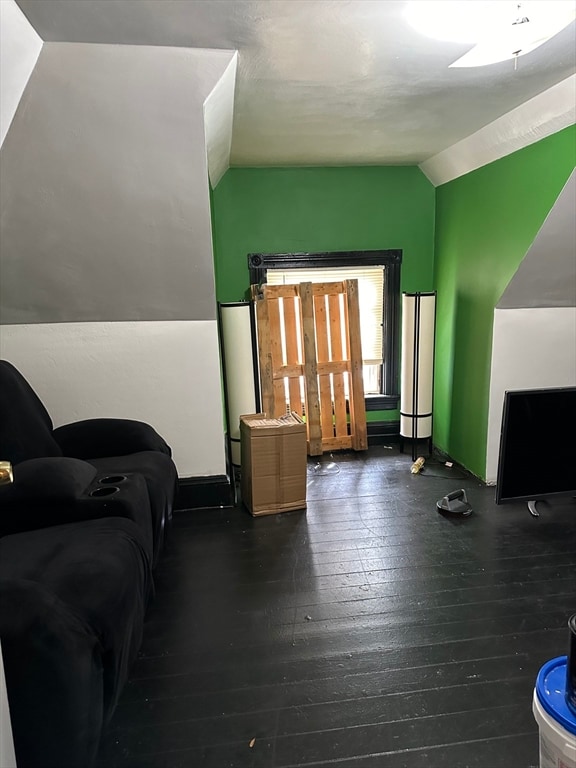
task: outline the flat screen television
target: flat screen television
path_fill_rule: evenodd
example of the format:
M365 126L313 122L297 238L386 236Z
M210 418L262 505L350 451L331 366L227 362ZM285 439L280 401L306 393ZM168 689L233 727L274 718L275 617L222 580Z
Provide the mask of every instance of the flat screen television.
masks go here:
M496 504L524 500L529 501L560 495L576 495L576 387L505 391L496 490Z

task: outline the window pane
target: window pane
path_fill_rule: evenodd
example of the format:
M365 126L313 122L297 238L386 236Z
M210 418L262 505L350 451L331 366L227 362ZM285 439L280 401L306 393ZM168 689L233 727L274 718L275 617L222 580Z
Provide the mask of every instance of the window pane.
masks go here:
M381 385L380 381L381 365L371 365L363 364L363 374L364 390L365 394L381 394Z
M378 368L383 362L382 336L383 314L384 266L370 266L365 267L325 268L279 270L267 269L267 282L272 285L293 284L304 282L335 282L347 279L358 279L362 352L365 365Z

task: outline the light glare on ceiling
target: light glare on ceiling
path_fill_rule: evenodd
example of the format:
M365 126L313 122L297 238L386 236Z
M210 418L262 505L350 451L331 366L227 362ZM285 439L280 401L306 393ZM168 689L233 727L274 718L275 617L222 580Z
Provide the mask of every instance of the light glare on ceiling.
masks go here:
M474 67L498 62L524 55L535 49L562 30L576 18L576 2L570 0L453 0L414 0L407 5L406 16L410 24L424 35L447 41L477 44L473 49L453 63L450 67Z
M510 4L506 2L494 2L490 0L413 0L407 3L406 16L409 23L419 32L428 37L449 42L470 43L476 42L502 20L504 8Z

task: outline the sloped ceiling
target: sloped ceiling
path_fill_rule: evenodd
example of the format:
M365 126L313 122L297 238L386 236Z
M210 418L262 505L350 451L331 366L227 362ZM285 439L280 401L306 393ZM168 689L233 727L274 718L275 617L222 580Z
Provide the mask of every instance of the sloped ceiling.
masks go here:
M438 155L571 76L576 72L575 23L533 52L519 59L516 71L511 60L474 69L449 69L449 65L473 46L433 40L411 29L405 17L407 2L395 0L17 0L43 41L161 45L238 50L238 61L230 164L246 166L270 165L418 164ZM573 80L567 96L576 91Z
M34 68L43 45L42 40L28 22L15 2L8 0L8 2L0 2L0 148L3 143L30 75Z

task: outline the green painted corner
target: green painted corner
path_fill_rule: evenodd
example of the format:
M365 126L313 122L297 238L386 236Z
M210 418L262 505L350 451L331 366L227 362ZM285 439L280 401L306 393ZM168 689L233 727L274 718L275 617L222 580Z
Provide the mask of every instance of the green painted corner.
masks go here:
M485 478L489 385L494 309L576 164L576 126L572 126L530 146L435 189L417 167L275 168L230 168L212 193L214 252L217 300L222 302L246 299L249 287L248 253L307 252L401 248L403 252L401 291L438 291L437 315L434 418L434 440L437 446L479 477ZM369 420L397 419L397 410L370 414Z
M416 166L391 167L301 168L233 168L228 170L213 192L214 249L217 300L222 302L242 300L247 297L249 282L247 259L249 253L321 252L326 251L369 250L401 248L403 252L402 290L432 290L433 280L434 187Z
M435 286L438 293L436 347L434 420L436 445L481 478L485 478L493 312L504 290L513 276L576 164L576 126L571 126L562 131L442 186L436 190Z

